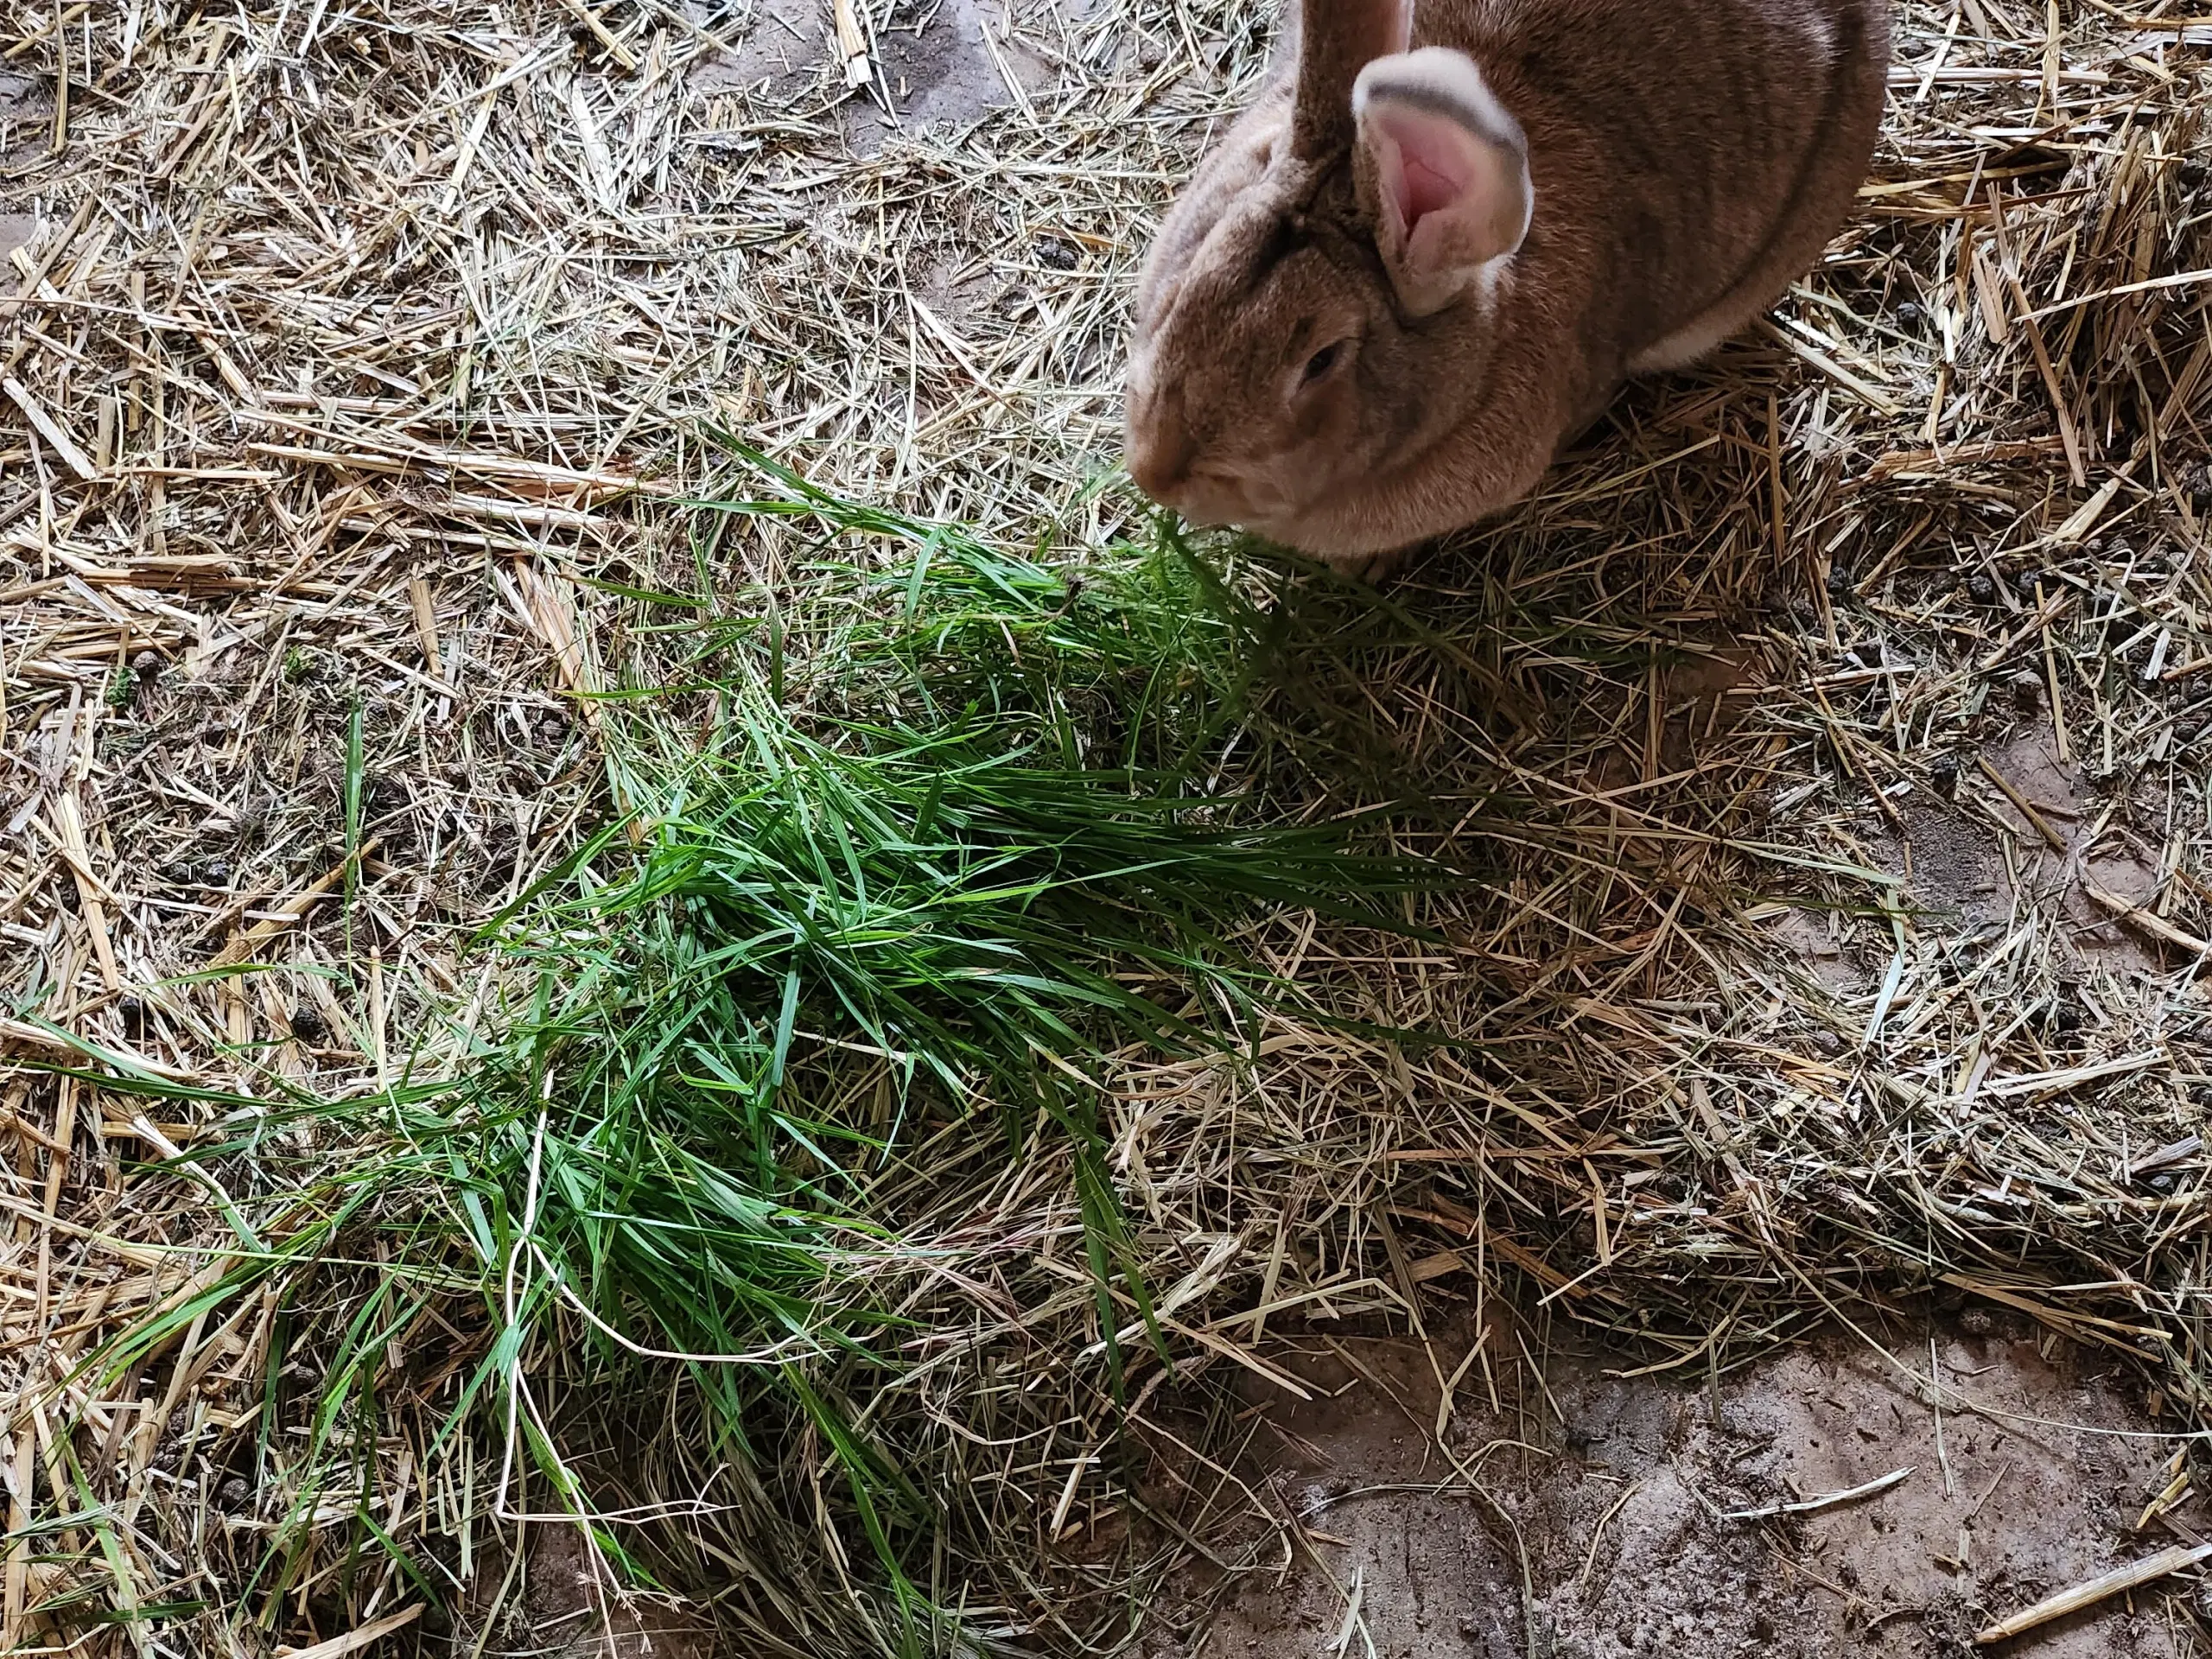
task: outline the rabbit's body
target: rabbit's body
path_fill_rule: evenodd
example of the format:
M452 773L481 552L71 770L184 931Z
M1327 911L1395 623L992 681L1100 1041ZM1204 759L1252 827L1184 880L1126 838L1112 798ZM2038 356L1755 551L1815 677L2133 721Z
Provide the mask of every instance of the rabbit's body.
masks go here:
M1313 0L1285 73L1230 132L1171 212L1141 282L1128 397L1130 470L1152 494L1203 521L1236 523L1330 560L1353 564L1471 522L1532 490L1560 445L1595 418L1629 375L1693 362L1745 326L1819 258L1863 179L1879 122L1889 54L1885 0L1425 0L1411 20L1405 0Z

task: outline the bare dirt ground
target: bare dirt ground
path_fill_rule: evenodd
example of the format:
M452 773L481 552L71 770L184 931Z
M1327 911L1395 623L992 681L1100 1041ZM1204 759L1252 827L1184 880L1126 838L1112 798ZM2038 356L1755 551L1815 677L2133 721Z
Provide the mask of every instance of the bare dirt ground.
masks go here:
M717 1650L702 1619L643 1599L615 1599L610 1596L573 1528L537 1531L526 1565L524 1593L476 1634L486 1652L543 1655L545 1659L709 1659Z
M1516 1363L1492 1403L1479 1369L1459 1381L1444 1437L1434 1437L1440 1386L1466 1350L1464 1332L1433 1338L1434 1361L1417 1341L1311 1337L1287 1367L1316 1391L1308 1403L1255 1383L1248 1456L1239 1472L1278 1522L1253 1550L1276 1570L1255 1572L1214 1616L1198 1599L1164 1607L1147 1659L1294 1659L1294 1656L1587 1659L1662 1653L1681 1659L1961 1655L1990 1622L2193 1533L2194 1497L2139 1534L2134 1524L2169 1484L2173 1451L2126 1374L2025 1323L1971 1310L1930 1337L1898 1324L1875 1345L1833 1338L1718 1380L1620 1375L1621 1357L1559 1354L1534 1384ZM2132 1603L2120 1598L2017 1641L2005 1649L2049 1659L2164 1659L2199 1650L2194 1604L2157 1590ZM1775 1507L1849 1491L1904 1471L1904 1478L1878 1494L1803 1516L1774 1516Z
M915 16L898 15L879 35L861 36L876 68L863 93L843 99L837 110L842 132L857 151L873 154L889 134L972 121L997 109L1018 105L1049 82L1048 67L1035 51L1003 27L1001 10L982 0L944 0ZM695 91L727 93L766 86L773 96L802 99L839 84L838 43L826 9L815 0L762 0L738 49L696 66L689 77ZM1071 16L1081 16L1083 6L1067 8Z

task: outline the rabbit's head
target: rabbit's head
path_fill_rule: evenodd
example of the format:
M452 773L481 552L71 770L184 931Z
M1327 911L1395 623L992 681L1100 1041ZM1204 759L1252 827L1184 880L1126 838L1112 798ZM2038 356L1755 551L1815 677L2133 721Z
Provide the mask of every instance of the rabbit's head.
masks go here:
M1316 556L1347 562L1404 544L1400 529L1432 516L1398 490L1377 494L1378 484L1440 440L1482 392L1497 304L1529 224L1533 199L1524 137L1466 54L1435 46L1409 51L1409 0L1310 0L1303 9L1295 79L1274 92L1207 162L1169 215L1141 278L1126 402L1128 470L1149 495L1200 523L1238 524Z

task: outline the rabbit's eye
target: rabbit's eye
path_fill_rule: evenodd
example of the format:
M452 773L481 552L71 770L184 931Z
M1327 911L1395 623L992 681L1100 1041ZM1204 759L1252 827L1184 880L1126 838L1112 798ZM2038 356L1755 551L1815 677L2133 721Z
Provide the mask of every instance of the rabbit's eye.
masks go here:
M1303 383L1311 383L1327 372L1338 359L1341 350L1341 342L1332 342L1313 353L1305 365L1302 378Z

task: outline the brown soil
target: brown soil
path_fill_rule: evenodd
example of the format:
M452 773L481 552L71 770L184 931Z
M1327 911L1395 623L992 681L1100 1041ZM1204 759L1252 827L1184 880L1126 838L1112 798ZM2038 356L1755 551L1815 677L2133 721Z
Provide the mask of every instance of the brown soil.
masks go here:
M11 72L0 62L0 182L16 171L26 170L33 159L50 144L53 109L52 92L32 77ZM32 215L0 211L0 263L29 239L36 224ZM0 275L0 281L12 295L17 285L10 273Z
M1541 1383L1490 1400L1479 1365L1459 1384L1443 1452L1432 1435L1440 1388L1429 1356L1410 1339L1319 1343L1287 1366L1317 1387L1310 1403L1255 1382L1248 1481L1277 1521L1253 1546L1259 1569L1207 1614L1205 1586L1162 1606L1146 1659L1620 1659L1652 1653L1679 1659L1963 1655L1979 1630L2059 1590L2194 1535L2195 1499L2139 1535L2132 1526L2164 1484L2173 1451L2127 1378L2062 1343L1971 1312L1933 1341L1891 1334L1887 1351L1840 1338L1790 1351L1722 1380L1620 1376L1597 1356L1548 1361ZM2045 1659L2163 1659L2200 1651L2188 1586L2167 1580L1999 1649ZM1886 1491L1809 1515L1752 1521L1732 1516L1853 1488L1905 1468L1913 1472ZM1464 1337L1436 1339L1434 1365L1448 1376L1467 1351ZM1903 1368L1927 1375L1932 1353L1944 1386L1942 1408Z
M846 137L859 150L874 151L891 130L933 124L959 124L1017 101L1013 86L1039 92L1050 83L1049 65L1019 34L1007 31L1007 9L979 0L942 0L942 3L894 6L872 41L870 83L861 90L847 87L835 54L828 9L820 0L763 0L736 50L701 64L691 73L691 84L701 92L733 91L766 83L779 97L803 103L813 99L842 105Z
M1962 771L1963 790L1980 800L1981 817L1917 790L1900 804L1907 857L1899 855L1894 836L1884 842L1885 864L1908 875L1912 902L1969 927L2001 928L2012 919L2023 889L2057 895L2073 963L2148 975L2164 970L2161 956L2088 896L2083 878L2131 903L2153 899L2161 884L2154 857L2112 830L2113 820L2128 821L2086 785L2079 762L2060 757L2047 721L1991 747L1985 756L2065 846L2063 852L2049 846L2038 828L1969 760ZM2011 830L2012 850L1999 838L1991 819Z
M576 1527L550 1522L531 1528L524 1570L511 1580L496 1567L476 1576L474 1587L499 1597L497 1606L474 1605L463 1620L463 1636L454 1650L466 1654L478 1643L483 1653L542 1659L709 1659L717 1651L710 1628L702 1618L639 1596L619 1594L595 1567Z
M2043 900L2050 901L2058 924L2055 955L2064 976L2077 978L2095 970L2141 976L2164 975L2173 964L2164 948L2131 929L2091 895L2092 887L2132 904L2153 904L2162 888L2157 850L2129 826L2158 819L2155 803L2133 816L2088 785L2078 761L2059 759L2047 721L2038 728L2015 733L1976 754L1953 758L1956 784L1948 798L1916 787L1893 802L1894 822L1863 809L1869 849L1877 865L1905 879L1899 897L1906 905L1961 936L2000 940ZM1832 992L1866 992L1880 983L1895 948L1888 921L1789 911L1768 921L1771 936ZM1980 767L1982 759L2012 785L2064 845L2056 849Z

